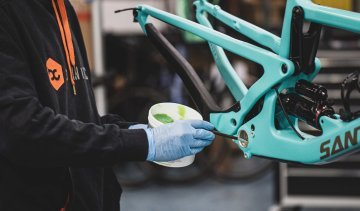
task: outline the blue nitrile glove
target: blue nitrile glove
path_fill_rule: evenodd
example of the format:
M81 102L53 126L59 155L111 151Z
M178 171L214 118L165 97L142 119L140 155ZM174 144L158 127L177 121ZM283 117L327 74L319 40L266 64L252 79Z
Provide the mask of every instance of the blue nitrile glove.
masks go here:
M145 129L148 137L149 145L148 155L147 160L152 161L170 161L182 158L186 156L193 155L203 150L203 148L211 144L215 137L215 135L209 131L214 129L214 126L210 123L205 121L199 120L180 120L173 123L167 124L154 128L149 128Z
M127 129L147 129L148 127L148 125L144 124L134 124L136 125L132 125Z

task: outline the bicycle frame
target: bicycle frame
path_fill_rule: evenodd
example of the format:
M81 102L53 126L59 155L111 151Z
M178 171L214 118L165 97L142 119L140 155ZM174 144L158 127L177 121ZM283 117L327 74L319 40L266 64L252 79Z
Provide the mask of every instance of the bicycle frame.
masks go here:
M360 14L326 7L314 4L309 0L288 0L286 8L281 38L267 31L234 16L222 10L219 6L213 5L204 0L194 1L196 8L196 17L199 24L149 6L141 5L134 11L135 20L138 21L143 30L171 63L174 63L188 90L202 114L212 122L218 131L230 135L236 135L238 139L233 140L244 153L246 159L254 155L290 162L297 162L307 164L323 164L334 160L340 156L359 150L360 145L359 140L360 118L347 122L342 121L337 113L334 118L321 116L319 122L323 135L315 136L299 131L297 123L298 119L292 115L291 120L297 129L305 139L303 140L289 127L289 123L283 118L283 114L277 110L278 92L294 88L296 82L303 79L311 82L321 69L320 59L315 58L318 42L316 33L321 25L325 25L350 31L360 34ZM204 88L202 83L194 72L183 59L161 35L148 20L149 16L153 17L178 28L192 33L202 38L208 42L217 66L227 86L237 102L234 106L226 110L221 110L214 103L210 95ZM248 89L236 74L225 54L223 49L257 63L263 67L264 72L258 81ZM210 15L261 45L271 50L268 50L236 39L212 29L211 25L207 18L206 14ZM296 25L300 13L302 20L314 23L314 31L311 27L309 34L302 34L297 38L293 30ZM263 99L263 106L259 113L249 120L245 121L246 117L260 99ZM310 46L310 50L301 46L293 46L298 43ZM280 128L275 126L275 118L279 121ZM296 54L297 49L301 54Z

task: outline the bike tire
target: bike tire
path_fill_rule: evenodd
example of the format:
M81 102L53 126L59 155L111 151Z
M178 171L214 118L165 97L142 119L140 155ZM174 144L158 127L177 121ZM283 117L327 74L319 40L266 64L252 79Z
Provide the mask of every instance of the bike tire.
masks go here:
M212 172L215 178L220 181L225 182L236 182L236 181L240 182L242 181L247 182L255 180L261 177L273 167L273 162L262 158L254 157L248 160L249 159L244 158L243 152L239 149L237 145L231 141L225 142L229 145L228 150L224 159L220 160L213 165Z
M152 105L158 103L166 101L167 97L162 93L150 88L146 87L129 87L123 92L112 97L109 101L109 111L120 115L129 121L143 123L147 123L147 119L148 111ZM158 172L152 163L146 162L124 162L118 164L114 166L114 171L119 182L119 183L125 187L137 188L142 187L154 180L155 177L157 177Z

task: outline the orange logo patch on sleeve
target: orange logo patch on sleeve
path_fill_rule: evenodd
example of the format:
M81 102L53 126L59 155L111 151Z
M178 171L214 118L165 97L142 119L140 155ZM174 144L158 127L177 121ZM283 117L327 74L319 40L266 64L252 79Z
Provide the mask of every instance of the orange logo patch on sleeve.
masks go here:
M46 63L47 70L49 78L50 81L55 90L58 91L60 87L64 84L64 79L63 75L62 66L51 58L49 58Z

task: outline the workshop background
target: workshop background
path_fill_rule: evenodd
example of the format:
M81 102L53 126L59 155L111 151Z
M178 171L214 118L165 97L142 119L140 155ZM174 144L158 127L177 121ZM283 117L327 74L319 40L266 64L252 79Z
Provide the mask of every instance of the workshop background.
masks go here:
M121 211L147 211L220 210L235 211L292 210L360 210L360 156L356 153L335 163L319 167L311 167L280 163L258 158L245 160L241 151L229 140L218 137L214 143L203 152L197 155L194 164L188 167L176 169L163 167L147 162L120 163L114 167L118 180L124 188L121 203ZM70 0L76 9L85 39L94 79L95 93L100 113L118 113L128 120L146 123L149 108L154 104L161 102L177 102L195 108L180 79L169 67L164 59L140 30L139 24L133 22L133 16L131 11L115 14L114 10L132 7L142 3L194 20L192 0L104 0L98 1ZM321 59L323 69L313 82L326 86L330 98L334 100L336 111L341 105L339 85L349 73L359 69L360 63L360 36L326 27L322 33L322 39L317 56ZM210 53L207 43L192 34L185 33L158 21L153 21L156 25L182 54L188 59L207 86L212 95L223 108L231 107L233 100L220 77ZM222 9L274 33L280 35L286 0L213 0L212 3L220 5ZM250 87L262 73L261 66L242 58L237 57L229 53L230 60L240 78ZM353 11L360 11L360 1L344 0L316 0L316 3ZM242 40L250 41L214 20L215 29ZM360 108L360 95L356 93L352 103Z

